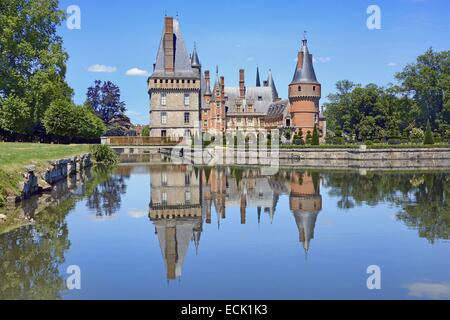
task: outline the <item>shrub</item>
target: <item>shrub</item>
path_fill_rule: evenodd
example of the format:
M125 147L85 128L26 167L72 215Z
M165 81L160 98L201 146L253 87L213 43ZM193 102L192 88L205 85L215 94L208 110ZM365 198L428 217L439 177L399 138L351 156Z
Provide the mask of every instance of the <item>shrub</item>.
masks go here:
M108 145L93 145L90 147L90 151L92 155L96 162L108 165L113 165L118 163L118 156L116 152Z
M432 133L430 121L428 119L425 135L424 144L427 145L432 145L434 144L433 133Z
M439 133L435 133L433 137L435 143L441 143L442 141L441 135Z
M149 137L150 135L150 127L149 125L145 125L142 130L142 136L145 137Z
M365 140L365 145L368 146L372 146L373 145L373 141L369 140L367 140L366 142Z
M390 145L399 145L401 144L401 140L397 138L390 138L387 143Z
M312 136L310 131L307 131L306 140L306 144L311 144L312 142Z
M414 128L411 130L410 137L411 141L417 143L421 142L424 140L425 136L424 131L419 128Z
M316 124L314 127L312 139L312 145L319 145L319 134Z

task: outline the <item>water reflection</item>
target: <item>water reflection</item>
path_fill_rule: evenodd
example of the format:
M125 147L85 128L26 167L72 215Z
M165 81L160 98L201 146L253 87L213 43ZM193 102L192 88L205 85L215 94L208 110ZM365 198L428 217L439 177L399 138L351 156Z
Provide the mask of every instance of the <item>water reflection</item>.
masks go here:
M363 175L356 173L335 173L323 173L324 185L330 189L330 195L338 198L337 207L347 209L366 204L373 206L383 203L388 203L399 207L401 211L397 214L397 218L411 228L417 229L420 237L425 238L432 243L439 239L450 240L450 174L445 172L397 173L387 172L383 173L373 172Z
M56 299L64 297L65 287L64 278L59 268L64 264L67 253L74 251L73 243L83 244L80 238L96 237L123 242L123 247L131 250L127 260L145 265L145 256L149 255L148 264L164 260L165 277L168 281L179 279L183 274L184 263L190 250L198 252L196 263L206 256L211 258L211 234L224 236L234 245L237 240L230 237L238 226L223 227L229 221L242 225L246 231L259 224L267 228L257 228L259 241L264 237L278 237L278 232L286 232L287 243L295 245L294 251L287 246L281 255L288 266L291 258L286 256L287 251L306 255L317 252L325 260L339 249L339 243L359 239L362 245L352 243L351 250L365 250L364 245L374 240L364 233L354 234L355 229L371 228L364 219L355 219L360 212L370 207L388 207L395 211L396 224L416 230L408 233L428 240L430 244L450 238L450 174L446 172L345 172L291 169L280 170L276 175L269 175L261 168L218 167L208 168L162 163L142 166L121 166L115 169L98 167L62 182L48 195L22 203L16 210L35 219L35 223L0 236L0 299ZM424 277L417 277L402 284L412 297L448 297L448 282L424 281ZM81 220L86 212L97 220L108 220L114 217L122 217L94 230L89 228L90 219ZM321 231L327 229L324 222L331 214L340 228L329 228L325 236ZM68 225L68 213L81 210L75 223ZM149 253L148 245L150 241L160 248L161 252ZM204 232L208 232L208 252L199 250L203 238L203 246L206 247ZM144 249L131 239L146 239ZM404 252L402 247L390 247L391 252ZM148 229L155 232L153 240L148 240ZM385 219L374 220L384 229ZM134 203L138 199L143 200L144 208ZM354 214L344 224L347 212ZM437 256L436 261L448 261L442 256ZM101 250L103 257L108 257L108 250ZM371 211L368 219L381 212ZM253 246L260 243L244 238ZM428 254L428 245L419 253ZM314 268L323 268L316 260ZM38 214L44 205L50 207ZM127 233L136 233L136 238L130 237ZM86 260L91 260L92 255L86 254ZM323 267L334 261L332 257ZM354 238L345 238L350 232ZM115 253L123 257L128 253ZM94 264L89 267L102 269ZM280 243L274 238L274 246ZM303 272L311 271L305 266ZM422 270L418 265L414 271ZM147 190L150 182L150 196ZM139 250L140 256L132 249ZM293 264L298 265L298 259Z
M155 226L155 232L159 240L163 258L165 262L168 280L173 280L181 277L184 259L192 241L198 251L203 224L211 224L213 205L217 216L218 229L222 220L226 219L226 209L239 208L240 212L240 224L246 224L249 209L256 209L259 224L263 212L273 222L279 197L283 194L289 195L290 209L294 216L294 220L299 231L299 240L302 244L306 254L310 247L310 243L314 236L314 231L317 217L322 207L322 198L320 194L320 178L318 173L284 171L277 175L264 175L261 169L255 168L250 169L234 168L196 168L186 165L163 165L151 167L151 187L150 218Z

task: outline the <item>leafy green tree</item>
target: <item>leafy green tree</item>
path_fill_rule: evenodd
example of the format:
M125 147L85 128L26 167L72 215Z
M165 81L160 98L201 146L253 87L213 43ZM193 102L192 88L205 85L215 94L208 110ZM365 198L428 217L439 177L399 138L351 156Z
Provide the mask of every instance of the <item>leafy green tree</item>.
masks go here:
M102 121L96 116L88 106L77 107L72 102L63 100L52 103L46 112L44 118L44 124L47 134L71 138L84 138L88 139L100 137L106 130L106 128Z
M428 119L425 135L424 144L427 145L433 145L434 143L433 133L431 127L430 121Z
M412 99L414 108L416 109L417 117L417 126L424 126L429 119L432 125L432 129L438 129L443 131L450 122L450 51L436 52L431 48L422 55L420 55L415 63L409 64L400 72L396 74L396 78L400 83L399 88L402 93Z
M66 137L73 137L77 136L79 127L78 123L79 119L75 111L75 108L72 102L65 100L61 100L52 103L46 112L43 120L45 129L48 134Z
M0 12L0 104L9 99L14 99L15 103L11 105L11 100L7 103L8 111L13 107L24 106L23 102L27 104L27 110L20 109L19 117L26 117L28 122L25 132L29 134L43 133L42 121L46 110L52 102L63 99L70 99L74 91L65 82L67 54L63 49L63 45L61 37L57 35L57 28L62 22L65 16L64 12L58 8L58 0L42 0L38 1L22 0L1 1ZM2 116L3 121L2 128L7 123L15 123L17 115L10 112L4 112ZM15 127L9 125L6 129L24 133L23 120ZM22 102L18 103L19 98Z
M14 95L10 95L10 96L2 101L0 99L0 128L7 131L11 132L22 133L26 133L30 125L30 109L27 104L24 100Z

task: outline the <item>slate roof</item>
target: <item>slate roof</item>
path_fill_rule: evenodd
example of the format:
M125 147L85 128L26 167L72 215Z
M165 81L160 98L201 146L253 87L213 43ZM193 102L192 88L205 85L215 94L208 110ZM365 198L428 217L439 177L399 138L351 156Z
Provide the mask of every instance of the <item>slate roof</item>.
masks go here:
M200 76L193 69L191 60L189 57L181 31L178 19L173 19L173 26L175 38L174 48L175 54L175 70L174 74L166 74L164 66L164 30L162 35L158 52L156 60L155 69L151 77L162 77L167 76L176 77L197 78Z
M291 84L299 84L304 83L315 84L319 84L314 70L313 63L313 55L309 53L307 42L306 38L303 42L302 51L304 54L303 65L302 69L296 68L293 79Z
M253 103L254 112L259 113L266 113L270 105L274 102L275 98L271 87L246 87L246 93L245 97L247 101L252 101ZM228 107L228 112L231 113L236 112L236 101L240 99L240 91L239 87L225 87L225 95L226 99L225 106Z

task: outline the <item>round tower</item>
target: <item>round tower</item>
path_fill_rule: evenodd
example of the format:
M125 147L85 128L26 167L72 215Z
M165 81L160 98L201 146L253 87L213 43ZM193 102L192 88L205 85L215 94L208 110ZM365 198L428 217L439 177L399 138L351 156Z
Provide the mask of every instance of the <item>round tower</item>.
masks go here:
M306 36L302 42L302 47L298 54L298 61L293 79L289 86L289 94L290 110L292 121L292 127L301 128L304 136L304 138L309 130L312 135L315 124L319 129L319 116L320 112L319 107L319 103L321 96L321 86L316 77L313 64L313 56L309 53Z

